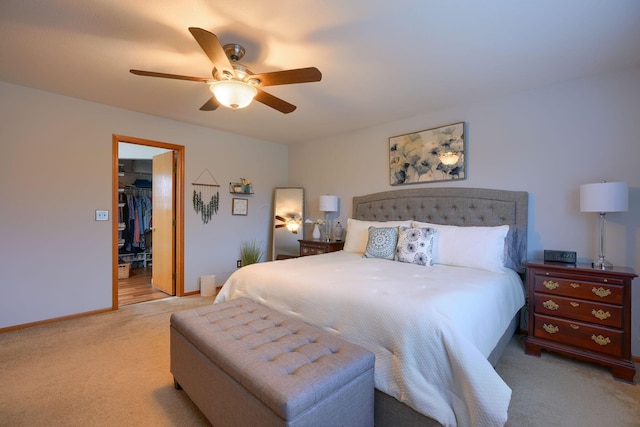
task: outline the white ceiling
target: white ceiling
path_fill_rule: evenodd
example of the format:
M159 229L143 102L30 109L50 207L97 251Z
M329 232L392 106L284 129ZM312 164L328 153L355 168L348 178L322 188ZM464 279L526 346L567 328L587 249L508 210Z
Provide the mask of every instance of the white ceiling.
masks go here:
M0 80L12 83L221 130L287 144L330 136L417 114L640 64L640 0L464 0L225 0L0 0ZM322 82L264 88L268 92L299 107L287 116L257 102L238 112L223 108L205 113L198 109L211 95L204 83L136 76L127 72L131 68L209 78L212 65L187 29L198 26L217 34L222 43L240 43L248 52L242 61L256 73L315 66L323 73Z

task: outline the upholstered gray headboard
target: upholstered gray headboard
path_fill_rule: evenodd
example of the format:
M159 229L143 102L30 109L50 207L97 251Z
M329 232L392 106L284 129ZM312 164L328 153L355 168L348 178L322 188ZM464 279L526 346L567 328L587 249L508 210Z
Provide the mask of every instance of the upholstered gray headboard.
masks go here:
M427 188L415 188L389 191L354 197L353 204L352 218L360 220L375 221L402 220L410 219L418 221L461 226L485 226L510 225L508 238L508 255L513 261L511 267L520 272L524 270L523 264L526 260L526 248L528 217L528 193L523 191L451 187L431 187Z

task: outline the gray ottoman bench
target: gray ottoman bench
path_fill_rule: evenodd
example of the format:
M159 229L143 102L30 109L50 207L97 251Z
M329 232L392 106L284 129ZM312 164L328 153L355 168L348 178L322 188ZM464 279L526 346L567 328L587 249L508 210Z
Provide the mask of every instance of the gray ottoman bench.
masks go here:
M374 353L320 329L243 298L171 314L170 324L170 362L176 388L182 388L215 427L234 426L372 426L374 414Z

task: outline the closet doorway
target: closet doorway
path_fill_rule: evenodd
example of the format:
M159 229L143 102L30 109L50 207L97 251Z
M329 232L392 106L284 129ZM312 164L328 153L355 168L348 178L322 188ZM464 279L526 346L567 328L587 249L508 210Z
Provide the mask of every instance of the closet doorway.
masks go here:
M175 295L184 296L183 275L183 194L184 146L118 135L113 135L112 141L113 161L113 252L112 309L128 304L148 301Z

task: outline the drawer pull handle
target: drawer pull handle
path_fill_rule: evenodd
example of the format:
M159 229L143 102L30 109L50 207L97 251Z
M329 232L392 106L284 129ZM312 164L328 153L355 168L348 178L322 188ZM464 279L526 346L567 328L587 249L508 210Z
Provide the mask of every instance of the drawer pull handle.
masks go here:
M543 328L547 333L552 334L559 332L559 328L557 326L550 324L549 325L545 323L544 325L543 323Z
M593 309L592 311L592 315L597 318L601 320L604 320L611 317L611 316L610 312L606 312L601 309L597 310Z
M559 305L552 300L548 300L548 301L543 302L543 305L546 309L551 310L557 310L559 307Z
M570 305L573 307L579 307L580 304L576 302L572 302L574 301L570 302Z
M575 330L579 329L579 326L574 324L570 324L570 327Z
M611 340L607 337L605 337L601 335L595 336L597 335L592 335L591 338L593 341L602 346L606 345L611 343Z
M575 288L579 288L581 286L577 283L571 283L570 286L575 289Z
M559 287L559 284L556 282L549 280L547 280L543 282L543 285L550 290L553 290Z
M596 295L603 298L608 296L611 295L611 290L607 288L608 289L602 288L604 287L594 288L596 287L592 288L592 292Z

